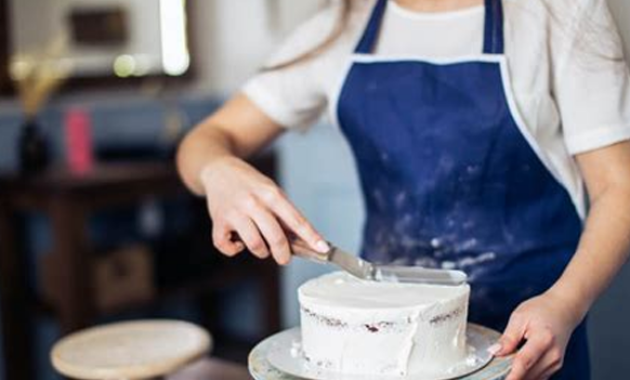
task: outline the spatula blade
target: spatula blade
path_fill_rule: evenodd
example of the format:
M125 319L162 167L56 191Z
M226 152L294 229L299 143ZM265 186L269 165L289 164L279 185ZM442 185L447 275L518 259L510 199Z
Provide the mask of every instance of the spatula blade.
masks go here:
M467 276L464 272L455 270L431 269L421 267L405 266L374 265L374 280L378 281L389 282L414 283L453 286L464 285L467 281Z
M336 265L352 275L358 278L366 280L374 280L374 266L370 263L357 256L342 250L334 246L332 246L328 259L329 262Z

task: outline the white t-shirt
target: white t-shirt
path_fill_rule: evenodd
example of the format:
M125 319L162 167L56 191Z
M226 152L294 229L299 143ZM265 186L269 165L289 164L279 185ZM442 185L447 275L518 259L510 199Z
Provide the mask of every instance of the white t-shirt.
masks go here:
M580 172L571 156L630 139L630 76L623 58L622 43L605 0L503 0L505 19L505 52L514 99L527 130L537 145L536 150L549 169L568 191L582 217L586 214L585 192ZM285 69L261 73L253 77L243 88L245 95L273 120L286 127L304 127L313 124L327 109L332 120L336 120L336 99L344 80L355 48L364 30L376 0L355 0L349 23L341 36L332 47L314 59ZM445 13L420 13L406 9L390 0L385 14L374 55L387 57L412 56L431 58L450 58L481 55L483 42L484 5ZM271 58L270 64L286 61L308 51L326 38L334 28L339 16L339 3L325 8L295 31Z

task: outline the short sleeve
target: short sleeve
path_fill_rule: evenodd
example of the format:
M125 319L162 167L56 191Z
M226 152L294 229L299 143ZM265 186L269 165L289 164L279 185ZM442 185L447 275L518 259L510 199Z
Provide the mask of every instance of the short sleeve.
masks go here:
M263 71L251 78L244 86L242 90L247 97L268 116L282 126L289 128L305 128L314 123L326 109L327 104L326 89L320 75L326 60L326 54L324 53L309 60L288 67L275 70ZM268 63L269 66L289 61L316 47L328 37L333 30L339 14L338 6L333 4L325 8L291 34L272 56Z
M622 41L605 0L579 0L583 5L571 24L558 23L559 30L555 36L556 44L551 45L555 55L561 55L562 59L556 59L554 63L554 74L553 93L560 111L565 142L568 150L573 155L600 148L630 139L630 77L627 64L624 59Z

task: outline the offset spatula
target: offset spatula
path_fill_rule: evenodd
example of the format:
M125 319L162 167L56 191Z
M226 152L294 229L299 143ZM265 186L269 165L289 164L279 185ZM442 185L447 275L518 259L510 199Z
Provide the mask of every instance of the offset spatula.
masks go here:
M361 279L375 281L410 283L418 283L438 285L446 285L455 286L465 284L467 280L467 275L461 271L452 270L430 269L421 267L405 266L380 265L371 263L331 245L331 249L325 253L320 253L313 250L305 243L299 240L292 240L291 245L293 253L297 256L303 258L322 264L333 264L354 276Z

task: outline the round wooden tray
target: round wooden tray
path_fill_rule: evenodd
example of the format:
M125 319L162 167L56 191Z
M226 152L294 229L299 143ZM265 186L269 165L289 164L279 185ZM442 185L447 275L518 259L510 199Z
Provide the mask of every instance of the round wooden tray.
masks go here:
M278 334L264 340L255 347L250 353L248 360L249 371L255 380L310 380L296 377L286 373L274 367L268 360L268 354ZM504 380L509 372L512 360L511 356L507 357L495 358L486 366L478 371L466 376L458 378L458 380ZM487 336L488 339L495 341L500 337L499 333L488 328L473 324L469 324L469 328L473 328L478 332Z

